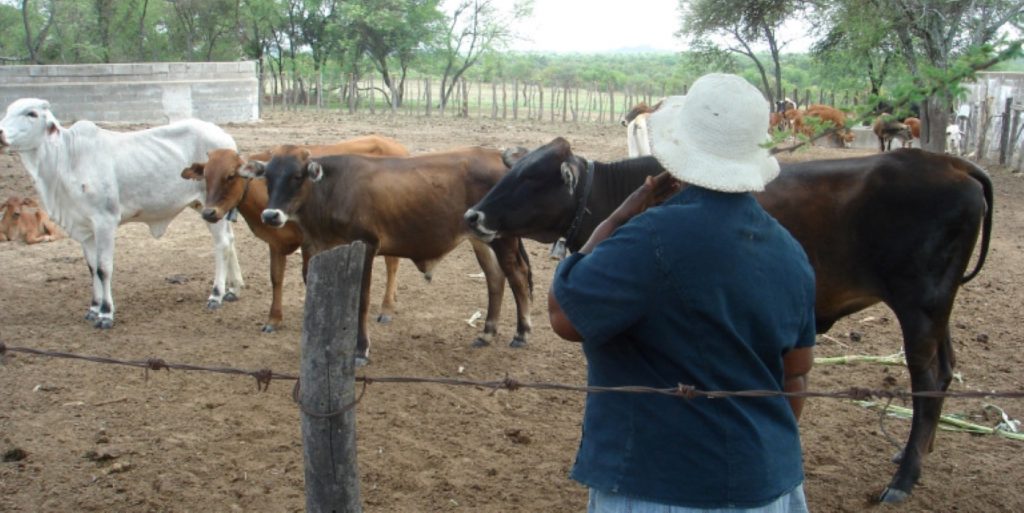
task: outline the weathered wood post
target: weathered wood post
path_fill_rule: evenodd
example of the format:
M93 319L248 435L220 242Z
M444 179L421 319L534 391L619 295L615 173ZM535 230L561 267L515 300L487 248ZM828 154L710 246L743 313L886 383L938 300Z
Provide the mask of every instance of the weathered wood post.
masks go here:
M356 459L354 371L354 360L365 244L359 241L315 255L311 260L308 274L301 345L300 390L299 395L305 469L306 511L312 513L361 513L358 470Z

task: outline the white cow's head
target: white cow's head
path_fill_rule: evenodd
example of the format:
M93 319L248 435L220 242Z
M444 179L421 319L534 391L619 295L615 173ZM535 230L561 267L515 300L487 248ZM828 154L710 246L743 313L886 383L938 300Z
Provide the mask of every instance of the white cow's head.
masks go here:
M961 145L962 133L958 125L955 124L951 124L946 127L945 133L946 145L946 152L957 155L961 154Z
M50 111L50 104L46 100L31 98L22 98L11 103L8 107L5 116L0 122L0 148L8 148L14 151L22 150L23 151L32 150L38 147L48 135L56 134L60 129L60 124Z

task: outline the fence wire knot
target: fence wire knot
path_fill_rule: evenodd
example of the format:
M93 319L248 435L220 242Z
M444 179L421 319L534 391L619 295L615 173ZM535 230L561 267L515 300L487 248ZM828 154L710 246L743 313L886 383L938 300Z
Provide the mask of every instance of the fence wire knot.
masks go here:
M513 378L506 376L501 383L501 387L510 391L515 391L521 388L521 383Z
M698 398L697 390L695 386L678 383L676 389L675 394L688 400Z
M858 400L869 400L877 394L870 389L861 387L851 387L849 390L849 395L851 399Z
M273 374L272 370L268 368L264 368L253 372L252 375L256 381L257 391L267 391L273 378Z
M6 353L7 349L6 345L1 341L0 342L0 356L4 355Z

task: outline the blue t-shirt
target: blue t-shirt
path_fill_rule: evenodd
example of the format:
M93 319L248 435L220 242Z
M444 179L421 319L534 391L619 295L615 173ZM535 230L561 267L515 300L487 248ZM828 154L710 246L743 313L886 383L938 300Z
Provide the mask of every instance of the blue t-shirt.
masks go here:
M589 386L643 386L665 388L685 384L704 390L783 390L783 355L795 347L809 347L815 343L813 271L800 244L748 194L722 193L690 185L664 203L633 218L587 255L574 254L558 266L552 290L566 315L584 339L583 348L588 364ZM595 489L662 503L698 508L761 507L797 486L804 480L797 423L787 400L780 396L767 398L687 399L649 394L593 393L587 396L582 438L571 477Z

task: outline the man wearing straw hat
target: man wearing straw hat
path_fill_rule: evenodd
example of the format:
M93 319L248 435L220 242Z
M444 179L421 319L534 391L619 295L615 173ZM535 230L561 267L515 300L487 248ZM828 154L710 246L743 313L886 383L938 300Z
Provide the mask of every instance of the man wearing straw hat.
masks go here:
M709 74L696 81L687 96L670 98L648 119L653 154L668 172L645 183L597 228L581 251L560 263L548 297L552 329L563 338L580 341L588 364L588 385L609 387L638 386L668 389L684 384L705 391L804 391L815 339L813 271L801 246L749 193L760 190L780 172L777 161L762 146L768 134L769 106L758 90L737 75ZM587 395L581 442L571 477L590 487L589 513L714 511L807 512L797 421L804 401L780 396L749 398L684 398L665 395L604 392Z

